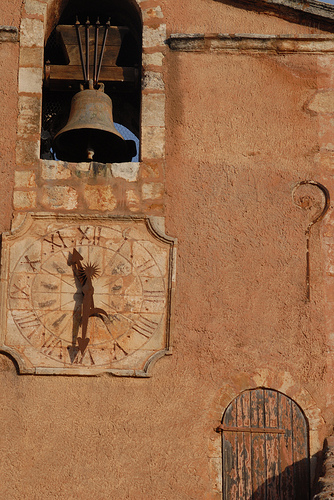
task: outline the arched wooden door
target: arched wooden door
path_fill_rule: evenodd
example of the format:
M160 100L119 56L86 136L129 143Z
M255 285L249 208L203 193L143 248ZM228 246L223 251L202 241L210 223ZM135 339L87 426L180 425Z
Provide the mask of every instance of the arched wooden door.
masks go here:
M308 500L310 496L310 486L308 432L307 422L301 410L295 402L286 396L273 390L259 388L247 391L238 396L226 409L220 428L222 432L223 486L223 500Z

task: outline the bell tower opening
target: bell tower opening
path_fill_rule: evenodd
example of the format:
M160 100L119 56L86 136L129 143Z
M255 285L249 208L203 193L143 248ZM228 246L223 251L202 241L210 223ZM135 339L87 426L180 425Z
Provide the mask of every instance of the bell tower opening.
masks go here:
M130 161L138 161L139 150L141 89L140 82L142 25L139 11L135 2L116 0L98 0L93 3L87 0L70 0L60 17L58 24L50 34L45 47L44 58L45 64L43 92L41 143L41 158L75 162L92 161L107 163Z

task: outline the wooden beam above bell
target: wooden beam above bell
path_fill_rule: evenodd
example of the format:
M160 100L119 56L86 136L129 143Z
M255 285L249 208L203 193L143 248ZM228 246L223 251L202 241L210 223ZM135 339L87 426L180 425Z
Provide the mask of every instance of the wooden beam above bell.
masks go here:
M65 58L69 63L65 65L46 64L44 71L44 85L51 90L67 90L76 89L83 80L83 75L77 31L75 26L65 25L59 25L56 29L61 38ZM118 26L109 26L103 54L103 62L100 73L99 80L105 83L112 82L137 83L139 76L139 72L137 68L131 67L123 67L117 66L117 60L123 39L129 32L128 27ZM89 74L93 78L94 67L95 27L91 26L89 32ZM78 28L83 44L84 57L86 60L86 26L82 25ZM103 45L104 29L101 27L98 34L98 53L100 54Z

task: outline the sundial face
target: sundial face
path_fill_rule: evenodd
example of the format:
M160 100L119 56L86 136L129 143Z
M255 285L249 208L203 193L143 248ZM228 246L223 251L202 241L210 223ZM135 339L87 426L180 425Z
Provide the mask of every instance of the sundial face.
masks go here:
M144 219L98 219L52 218L31 216L29 229L22 234L4 237L3 250L7 264L2 281L7 303L5 321L5 336L3 345L17 352L28 372L66 373L94 374L100 371L110 371L118 374L131 375L145 371L150 359L168 348L169 336L169 321L171 280L172 242L150 230L148 221Z

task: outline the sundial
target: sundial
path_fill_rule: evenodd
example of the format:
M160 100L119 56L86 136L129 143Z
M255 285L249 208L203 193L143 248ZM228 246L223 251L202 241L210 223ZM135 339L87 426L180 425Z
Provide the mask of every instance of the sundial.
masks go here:
M146 376L150 363L169 351L169 331L174 255L174 241L156 230L149 218L142 217L60 216L49 214L29 214L18 231L3 236L2 247L2 270L1 289L3 306L1 317L2 350L12 354L19 364L20 373L96 375L103 372L131 376Z

